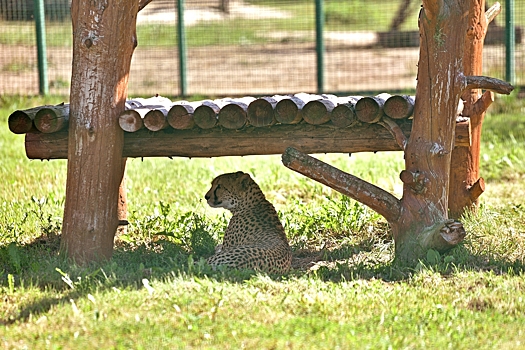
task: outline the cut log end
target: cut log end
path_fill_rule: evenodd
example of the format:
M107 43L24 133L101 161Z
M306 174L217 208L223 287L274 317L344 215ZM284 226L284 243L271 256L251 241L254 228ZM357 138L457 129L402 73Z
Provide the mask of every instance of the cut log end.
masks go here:
M119 117L119 124L122 130L129 132L135 132L139 130L144 127L143 121L139 113L134 110L128 110L121 113Z
M419 243L423 250L433 249L441 252L445 252L456 246L458 244L463 241L466 236L466 232L461 222L450 219L443 222L437 223L422 232L419 238Z
M220 109L218 106L212 103L208 103L200 106L195 109L194 116L194 121L196 125L200 128L205 129L209 129L214 127L217 123L217 114L219 113Z
M247 112L246 114L247 107L245 104L239 103L230 103L222 108L218 114L218 124L225 128L233 130L240 129L246 124L247 118Z
M443 239L449 246L447 247L443 247L444 250L448 250L463 241L466 236L466 232L461 222L452 220L448 220L445 224L441 229L440 234Z
M248 112L247 114L249 123L254 126L258 127L262 127L271 125L275 123L274 107L277 103L276 101L269 98L264 99L262 98L254 101L248 106Z
M10 115L8 119L8 126L10 131L16 134L23 134L29 132L33 129L33 122L29 115L23 111L17 110Z
M315 100L309 102L304 106L303 111L303 119L308 123L314 125L320 125L325 123L330 120L330 115L335 106L331 101L327 100Z
M332 123L337 127L341 128L345 128L351 126L357 122L357 118L353 104L348 103L346 104L341 104L337 106L332 110L331 119Z
M193 113L194 113L194 108L189 105L175 105L169 110L167 118L169 125L175 129L182 130L192 129L195 125Z
M409 117L412 115L414 107L414 97L406 95L396 95L389 97L385 102L383 109L385 114L389 117L393 119L404 119Z
M143 121L144 125L148 130L153 131L158 131L167 128L169 125L166 116L168 111L164 111L156 109L148 112L145 116Z
M303 119L301 110L304 105L304 102L297 98L292 96L292 97L285 99L278 102L275 108L275 117L277 121L283 124L296 124L298 123Z
M367 123L376 123L382 118L383 114L383 107L385 102L382 98L376 97L364 97L359 100L356 104L355 108L357 117L361 121Z

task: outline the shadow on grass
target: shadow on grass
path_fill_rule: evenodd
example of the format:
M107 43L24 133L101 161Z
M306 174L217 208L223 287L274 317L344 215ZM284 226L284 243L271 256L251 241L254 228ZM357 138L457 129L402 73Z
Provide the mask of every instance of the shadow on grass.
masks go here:
M48 291L56 291L56 293L48 293L43 297L36 296L27 298L27 302L12 312L4 313L0 322L4 325L27 321L31 317L38 317L57 305L68 303L95 291L108 290L112 288L138 290L145 287L145 280L166 280L180 275L237 283L242 283L257 275L255 271L220 268L214 271L205 262L205 257L192 255L180 246L169 241L160 241L133 245L128 243L117 245L111 262L95 263L81 267L70 263L59 254L59 236L38 238L33 243L19 246L14 244L0 248L0 270L3 284L11 279L12 285L7 287L8 292L4 297L4 302L8 302L15 290L23 291L32 288ZM460 245L445 254L433 253L415 267L399 266L393 258L393 241L384 239L375 241L365 239L357 243L343 243L330 249L303 249L294 251L293 268L286 276L275 275L270 277L276 280L305 277L319 279L323 281L337 282L361 279L379 279L389 282L398 282L406 280L421 270L431 270L445 276L453 274L458 271L490 271L497 274L513 273L518 274L525 272L525 263L521 260L511 261L484 254L474 255L468 248L468 243Z

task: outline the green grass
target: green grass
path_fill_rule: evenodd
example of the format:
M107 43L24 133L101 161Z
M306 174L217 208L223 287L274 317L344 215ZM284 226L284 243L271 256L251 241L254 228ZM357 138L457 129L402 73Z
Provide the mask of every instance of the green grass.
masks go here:
M371 210L283 167L278 156L230 157L207 159L129 159L126 172L130 223L127 233L121 237L111 261L82 267L70 264L58 254L66 175L66 161L35 162L24 158L23 136L11 134L6 127L7 116L12 110L65 101L60 97L0 97L0 211L0 341L5 349L32 348L156 348L160 349L209 348L298 348L315 349L352 348L387 349L391 348L520 349L525 341L525 185L525 136L524 103L514 96L497 100L485 122L481 173L488 181L479 212L462 218L469 235L465 241L447 254L430 254L414 270L392 264L393 245L386 222ZM212 253L230 216L225 211L209 208L203 199L212 178L220 173L239 170L250 172L277 208L298 259L319 262L302 266L283 276L269 276L248 271L223 270L213 271L201 260ZM322 159L400 195L398 175L403 167L402 153L342 155L317 155Z

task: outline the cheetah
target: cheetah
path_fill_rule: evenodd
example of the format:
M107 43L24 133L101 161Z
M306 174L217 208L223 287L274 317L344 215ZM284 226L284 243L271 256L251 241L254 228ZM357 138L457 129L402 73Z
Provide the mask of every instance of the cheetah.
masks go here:
M206 193L205 198L210 206L216 208L222 207L231 211L233 215L225 232L222 246L206 261L214 268L220 265L238 268L245 268L272 273L283 273L289 270L292 258L291 250L285 232L274 207L266 198L260 188L248 174L241 172L221 174L213 180L210 190Z

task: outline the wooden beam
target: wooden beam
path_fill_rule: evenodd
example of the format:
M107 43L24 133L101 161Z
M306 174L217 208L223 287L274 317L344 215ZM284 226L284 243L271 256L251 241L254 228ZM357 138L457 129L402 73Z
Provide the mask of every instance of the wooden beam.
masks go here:
M151 132L145 129L132 133L125 133L123 157L170 157L174 156L193 157L241 156L271 154L282 154L288 146L299 148L306 153L351 153L401 150L398 144L387 129L377 124L365 124L343 129L326 125L322 126L315 126L307 124L297 125L276 125L269 128L248 127L240 131L215 128L207 130L196 129L186 130L179 130L167 129L157 132ZM63 131L51 134L33 133L26 134L26 140L25 144L27 157L31 159L67 159L68 132ZM470 141L468 136L469 128L469 122L457 123L456 134L456 146L468 146ZM410 134L411 126L410 120L399 123L399 129L408 138Z

